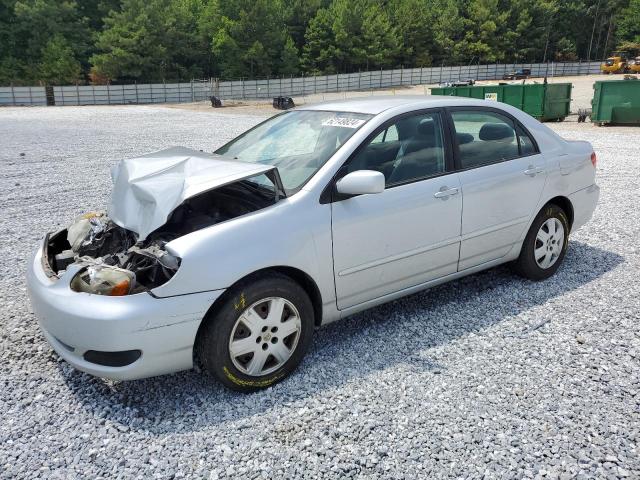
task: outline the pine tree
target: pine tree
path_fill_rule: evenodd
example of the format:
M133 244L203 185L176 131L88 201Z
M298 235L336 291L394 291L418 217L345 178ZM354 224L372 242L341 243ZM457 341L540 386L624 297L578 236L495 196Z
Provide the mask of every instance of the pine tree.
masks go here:
M39 66L39 76L45 83L53 85L62 85L75 83L80 79L81 71L80 63L75 59L73 50L66 39L60 35L56 35L47 43L42 52L42 59Z

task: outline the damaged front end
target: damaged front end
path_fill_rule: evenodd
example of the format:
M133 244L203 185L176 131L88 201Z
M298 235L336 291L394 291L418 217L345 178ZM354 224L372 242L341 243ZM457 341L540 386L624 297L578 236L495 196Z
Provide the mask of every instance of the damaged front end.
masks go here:
M113 169L114 191L108 212L89 213L80 217L69 227L45 238L42 260L45 273L51 278L58 278L73 264L78 271L69 284L73 291L112 296L129 295L151 290L168 282L180 268L181 259L171 254L166 247L167 243L186 234L265 208L278 202L285 194L277 171L274 167L245 164L182 148L175 148L122 162Z
M43 259L45 271L51 276L59 277L70 265L76 265L81 268L71 282L71 289L75 291L112 296L128 295L150 290L165 283L174 276L180 264L180 259L164 250L165 240L156 238L143 242L138 242L136 233L116 225L105 213L90 213L78 218L68 229L62 230L46 238Z

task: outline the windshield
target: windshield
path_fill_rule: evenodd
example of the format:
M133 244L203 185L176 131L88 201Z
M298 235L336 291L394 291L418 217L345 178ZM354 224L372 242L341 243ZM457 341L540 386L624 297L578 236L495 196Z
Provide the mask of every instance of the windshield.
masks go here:
M289 196L303 186L325 163L372 115L356 113L295 110L273 117L241 135L219 149L215 153L232 157L241 161L272 165L277 167L285 190Z

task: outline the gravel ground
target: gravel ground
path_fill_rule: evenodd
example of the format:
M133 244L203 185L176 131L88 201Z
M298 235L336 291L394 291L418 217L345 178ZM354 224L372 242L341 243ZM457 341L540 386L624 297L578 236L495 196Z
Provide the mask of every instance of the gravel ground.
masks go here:
M51 108L0 109L0 255L2 259L0 325L0 478L343 478L639 478L640 321L640 189L637 172L640 128L601 128L575 123L553 124L567 138L591 140L599 154L598 177L603 196L592 222L572 236L565 263L552 279L538 284L514 277L507 268L497 268L368 311L320 329L306 360L290 380L253 395L235 394L195 372L122 383L99 380L74 370L56 357L39 332L25 293L24 272L27 256L45 232L69 223L78 213L106 205L111 187L107 169L118 159L174 145L210 150L258 121L260 117L151 107L65 107Z

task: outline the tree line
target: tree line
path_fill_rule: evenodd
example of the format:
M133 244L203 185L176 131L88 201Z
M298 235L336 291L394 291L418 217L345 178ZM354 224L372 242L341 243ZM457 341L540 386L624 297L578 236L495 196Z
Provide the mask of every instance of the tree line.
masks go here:
M339 73L398 67L419 67L501 62L506 63L583 60L600 60L620 46L633 50L640 48L640 0L103 0L85 1L63 0L0 0L0 84L8 85L184 81L193 78L219 77L227 79Z

